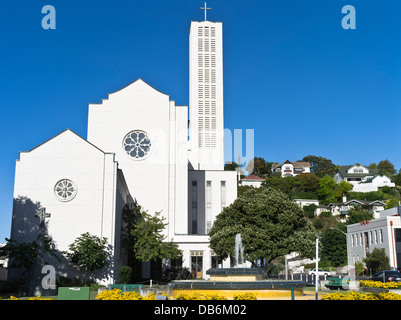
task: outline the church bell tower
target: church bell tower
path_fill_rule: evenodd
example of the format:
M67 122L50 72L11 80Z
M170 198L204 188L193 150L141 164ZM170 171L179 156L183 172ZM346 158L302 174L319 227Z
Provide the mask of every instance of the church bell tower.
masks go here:
M223 67L222 22L211 22L207 20L206 11L212 8L207 8L205 2L205 7L200 9L205 9L205 21L198 22L192 21L190 29L190 53L189 57L190 65L190 82L189 86L190 90L189 112L190 120L189 130L190 142L190 162L194 170L224 170L224 135L223 102Z

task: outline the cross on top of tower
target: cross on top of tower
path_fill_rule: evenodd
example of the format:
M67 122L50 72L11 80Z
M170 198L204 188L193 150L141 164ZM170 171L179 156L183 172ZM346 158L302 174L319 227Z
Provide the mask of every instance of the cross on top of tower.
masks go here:
M213 8L208 8L206 4L206 1L204 7L202 7L199 9L206 11L204 13L205 17L205 21L207 21L207 10L211 10Z

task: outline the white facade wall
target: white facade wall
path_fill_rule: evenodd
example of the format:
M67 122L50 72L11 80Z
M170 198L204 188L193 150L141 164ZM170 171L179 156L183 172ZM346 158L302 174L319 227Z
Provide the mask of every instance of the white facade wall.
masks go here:
M237 198L236 171L210 171L196 170L194 171L189 171L188 190L189 199L188 204L188 226L189 234L207 234L209 229L212 225L217 215L221 212L223 208L231 204ZM197 227L195 231L192 226L192 219L193 207L195 202L192 194L193 182L196 182L197 190L196 208L197 208Z
M390 187L395 187L395 184L391 182L390 178L386 176L377 176L369 183L356 183L351 181L349 182L353 184L353 190L351 191L360 192L365 192L378 191L379 187L387 186Z
M319 204L319 200L311 199L294 199L293 201L299 204L301 207L302 209L305 206L310 206L308 205L315 204L317 207Z
M238 184L241 186L252 186L256 188L259 188L261 185L263 181L259 180L240 180Z
M19 242L30 242L36 240L38 232L39 219L34 217L39 208L45 208L51 215L46 221L46 232L53 240L58 251L67 251L69 245L73 243L77 237L86 232L102 238L106 237L112 249L112 255L115 261L110 261L110 266L115 266L119 258L119 245L120 229L116 227L120 222L115 220L121 219L121 215L116 212L116 207L122 207L127 199L128 190L124 190L124 194L117 194L118 177L117 164L114 159L114 155L104 152L90 144L70 130L67 130L29 152L20 152L20 158L16 164L13 212L11 238ZM62 179L68 179L74 182L78 192L72 200L64 202L57 199L54 192L55 184ZM59 272L66 272L69 270L64 268Z
M89 141L105 150L114 152L120 167L124 173L130 192L142 207L150 213L160 212L169 222L166 234L170 239L175 233L187 233L187 215L182 213L178 219L177 214L186 212L187 208L187 133L187 106L175 106L175 101L170 101L169 96L156 90L140 79L121 90L111 94L107 100L103 100L102 104L98 105L93 104L89 105L88 136ZM149 156L143 159L135 160L127 154L123 148L123 141L127 134L134 130L142 130L148 134L152 144Z
M401 267L397 261L397 257L401 259L401 243L396 241L395 230L401 228L401 221L400 216L386 216L381 218L371 220L367 223L358 223L347 226L347 247L348 265L354 266L356 262L364 262L362 261L366 256L366 252L372 252L374 248L384 248L390 260L390 267L394 269Z

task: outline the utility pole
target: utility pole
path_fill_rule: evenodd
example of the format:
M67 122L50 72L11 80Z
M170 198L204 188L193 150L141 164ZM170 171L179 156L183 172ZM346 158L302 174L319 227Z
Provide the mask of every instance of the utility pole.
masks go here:
M315 274L315 300L318 300L318 281L319 277L318 270L318 245L319 239L317 236L316 241L316 257Z

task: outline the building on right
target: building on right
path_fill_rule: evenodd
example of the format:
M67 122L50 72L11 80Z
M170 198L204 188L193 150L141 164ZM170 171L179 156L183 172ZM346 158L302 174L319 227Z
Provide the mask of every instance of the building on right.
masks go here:
M380 217L376 219L368 220L353 224L347 226L347 252L348 266L354 267L356 262L363 262L363 259L376 248L384 248L387 256L389 257L390 267L393 270L401 270L401 217L400 219L401 206L390 209L381 211L380 213Z

